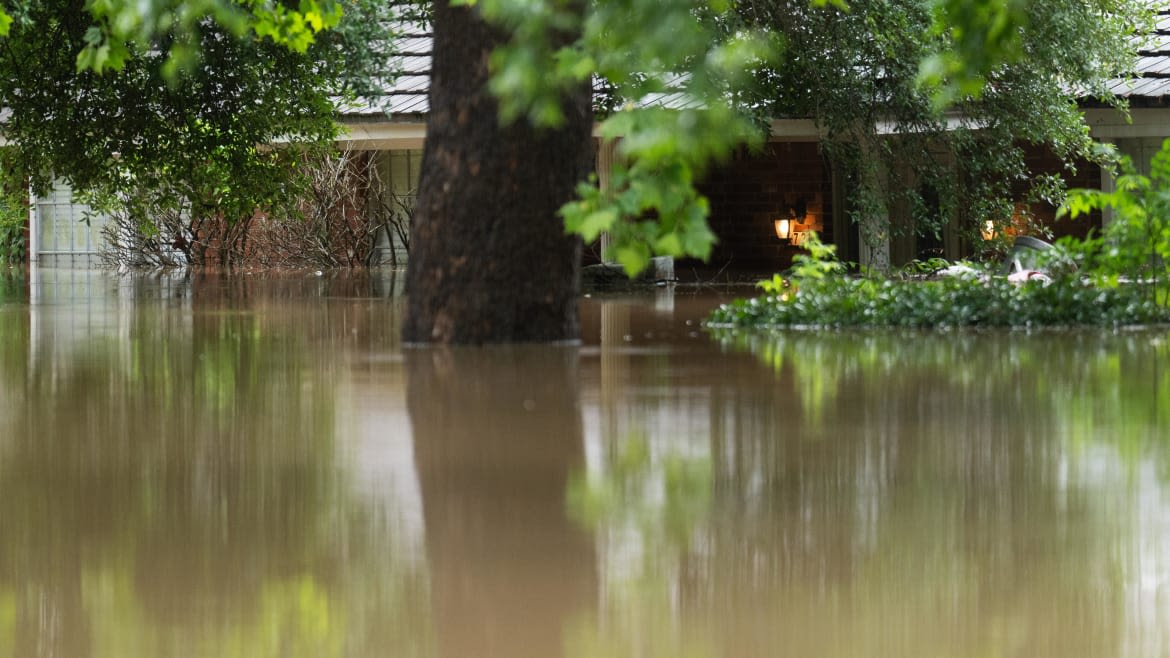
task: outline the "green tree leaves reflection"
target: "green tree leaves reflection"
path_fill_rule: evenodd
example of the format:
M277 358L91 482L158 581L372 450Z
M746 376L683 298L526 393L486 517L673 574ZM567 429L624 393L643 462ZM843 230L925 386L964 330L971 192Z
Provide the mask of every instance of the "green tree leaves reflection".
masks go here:
M649 548L624 574L611 572L605 587L606 599L604 609L618 612L604 619L582 614L572 628L571 657L626 656L646 629L651 629L652 640L635 656L693 658L716 655L710 636L676 627L671 622L672 592L685 585L696 550L696 531L711 524L712 472L710 459L688 457L674 450L654 450L644 434L636 432L608 445L606 471L592 474L578 473L569 481L567 502L570 513L584 526L599 532L605 544L611 535L636 536L638 542ZM673 632L660 635L652 631L669 628Z
M1166 357L1157 335L1088 333L1012 334L795 333L722 335L723 355L683 356L685 349L659 352L636 342L652 325L636 317L617 330L585 377L603 382L598 400L601 458L590 462L582 508L598 534L603 602L597 617L579 621L577 656L699 655L902 656L1157 656L1165 639L1160 624L1138 621L1134 593L1166 574L1165 538L1144 529L1151 513L1165 515L1162 483L1144 481L1138 488L1135 475L1166 454L1160 434L1166 400L1150 396L1156 361ZM671 497L661 486L668 462L684 458L707 471L706 483L691 499L701 506L683 535L662 532L670 523ZM602 302L603 332L609 319Z
M1027 409L1012 405L1022 415L992 420L1008 427L1034 427L1054 437L1112 443L1134 457L1151 454L1166 462L1170 452L1163 430L1170 422L1170 348L1163 330L1113 332L1056 330L1037 333L929 332L714 332L725 347L752 352L781 378L792 381L801 407L802 421L831 433L840 431L840 423L850 419L830 418L843 392L866 381L882 381L891 385L876 402L897 406L900 401L910 401L936 384L985 409L999 408L1013 399L1030 401Z
M0 656L454 656L719 656L1160 657L1170 642L1162 589L1170 580L1170 512L1165 477L1163 335L1152 333L841 333L731 336L722 347L679 324L710 312L663 293L654 305L583 299L584 335L603 335L600 346L508 346L488 349L396 351L391 314L371 311L369 300L331 297L303 305L304 290L258 289L233 280L181 289L118 293L134 303L104 308L75 291L57 304L0 306ZM403 540L389 514L404 494L395 488L385 510L355 491L364 474L385 480L390 470L347 468L341 451L354 427L407 445L396 466L417 475L420 533ZM361 395L384 413L346 419L348 399ZM373 350L348 350L354 329Z
M0 545L0 657L206 656L227 657L374 655L376 649L406 656L426 654L428 644L425 588L417 565L400 552L379 511L353 495L340 460L334 431L340 421L335 386L341 365L313 345L325 331L367 332L371 317L326 304L292 316L273 303L290 292L212 280L163 288L135 278L123 294L134 301L121 309L65 295L58 303L0 307L0 522L6 540Z

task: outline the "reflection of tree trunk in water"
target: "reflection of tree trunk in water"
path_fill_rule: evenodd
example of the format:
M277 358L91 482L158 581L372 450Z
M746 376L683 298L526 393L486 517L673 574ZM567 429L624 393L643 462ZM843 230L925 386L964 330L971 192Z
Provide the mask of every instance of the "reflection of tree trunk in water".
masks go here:
M414 451L423 504L435 626L441 656L509 657L562 655L564 630L574 614L587 611L596 598L596 570L592 538L568 518L564 497L570 472L583 466L583 433L578 401L576 348L541 346L407 351L408 402L413 431Z

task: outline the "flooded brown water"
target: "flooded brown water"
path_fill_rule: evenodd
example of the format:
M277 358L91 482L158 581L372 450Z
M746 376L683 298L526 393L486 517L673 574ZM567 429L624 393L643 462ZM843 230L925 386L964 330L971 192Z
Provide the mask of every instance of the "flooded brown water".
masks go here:
M218 277L128 277L76 272L43 272L0 284L0 657L695 657L1170 657L1170 343L1167 331L1004 333L796 333L713 335L697 325L721 295L682 291L582 300L583 345L404 350L397 339L401 280L302 275Z

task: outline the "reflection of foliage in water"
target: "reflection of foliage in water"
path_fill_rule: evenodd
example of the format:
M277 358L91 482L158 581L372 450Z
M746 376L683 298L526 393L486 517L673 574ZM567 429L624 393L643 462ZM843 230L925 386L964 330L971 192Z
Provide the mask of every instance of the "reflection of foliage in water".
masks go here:
M15 636L16 614L17 610L14 592L6 591L0 586L0 656L9 656L13 655L12 641Z
M778 466L804 484L781 485L786 497L818 500L853 511L840 518L828 508L819 520L794 507L787 520L826 540L843 532L852 546L827 553L849 573L830 590L853 602L850 615L827 609L842 638L866 637L865 645L834 649L842 655L898 655L908 646L927 647L928 654L979 655L1036 651L1041 641L1054 656L1072 650L1109 656L1121 632L1127 579L1135 578L1129 560L1135 493L1100 475L1118 454L1131 470L1150 457L1167 467L1165 428L1170 420L1164 329L1128 332L807 332L715 333L726 348L751 352L771 369L783 397L795 398L804 416L793 418L792 431L801 438L832 438L833 468L846 470L837 476L822 472L824 453L791 441L777 458ZM931 619L941 610L959 614L969 600L978 601L987 625L896 626L900 619ZM1071 616L1083 620L1074 628L1041 620ZM959 634L970 653L944 649ZM798 620L802 613L779 604L778 612ZM875 636L890 644L884 647L869 643ZM812 580L813 592L825 582Z
M958 331L943 333L866 332L718 334L728 352L712 371L687 370L685 397L634 388L601 412L627 428L648 424L632 438L608 441L601 473L575 481L575 513L594 522L603 545L603 619L579 622L580 655L671 655L688 644L705 654L858 656L1113 655L1126 631L1126 593L1134 573L1126 562L1134 543L1132 490L1117 486L1113 446L1135 446L1144 456L1163 445L1157 431L1167 402L1147 385L1165 349L1156 333L1051 332L1040 334ZM708 473L693 524L678 543L661 484L666 454L646 454L633 440L652 446L679 439L652 426L653 419L682 416L711 427L701 467ZM748 349L765 367L733 353ZM622 380L656 381L640 371ZM1071 428L1086 419L1093 422L1078 433ZM1105 435L1087 443L1093 428Z
M0 656L70 655L77 656L170 655L172 646L191 656L349 656L388 650L398 655L425 655L429 650L426 589L417 565L399 557L380 511L352 498L335 449L337 360L306 342L304 327L314 320L299 316L293 329L262 313L223 310L172 313L152 304L138 304L108 331L80 332L72 344L58 336L37 349L28 341L29 310L0 309L0 399L0 526L6 530L0 548ZM42 333L62 332L70 313L52 314L52 307L41 309Z
M591 528L619 520L636 525L671 546L687 546L696 526L706 517L710 496L711 476L709 459L688 458L672 452L653 458L645 436L630 436L618 446L607 471L591 478L579 473L570 480L568 501L570 511L581 523Z
M24 270L0 269L0 304L14 302L27 301L28 294L27 287L27 277Z
M676 625L671 617L678 607L680 593L674 588L700 538L700 529L710 521L712 486L710 458L685 456L670 450L655 454L644 434L635 433L612 445L604 471L597 473L577 473L568 482L567 502L570 514L586 527L611 538L619 552L608 555L610 576L604 589L607 597L605 623L590 617L576 619L568 630L569 657L627 656L698 658L714 654L709 638ZM620 564L634 556L621 554L621 545L633 540L642 550L636 563Z
M791 376L808 423L820 425L843 390L863 382L878 382L891 389L890 399L905 395L928 379L947 390L985 400L1012 397L1030 402L1028 408L1014 408L1023 423L1043 422L1061 437L1084 442L1091 439L1111 441L1133 458L1150 447L1166 448L1164 428L1170 426L1170 347L1164 330L1114 331L990 332L854 332L846 331L808 332L776 331L744 332L717 330L712 334L727 349L752 352L780 376Z
M23 272L0 270L0 378L5 378L5 370L11 371L14 376L18 374L22 377L27 367L26 359L21 358L28 353L29 337L29 325L27 321L27 309L19 302L27 302L28 295L26 278ZM3 405L7 396L4 387L0 387L0 422L3 418ZM0 446L4 442L0 436Z
M344 616L344 602L336 602L337 596L310 574L266 582L261 587L258 608L253 618L229 625L217 632L207 632L215 629L197 628L183 635L185 655L230 658L269 657L307 658L350 655L346 640L353 632ZM83 576L86 609L91 611L93 654L97 656L151 656L149 631L155 623L141 606L133 583L124 571L102 570Z

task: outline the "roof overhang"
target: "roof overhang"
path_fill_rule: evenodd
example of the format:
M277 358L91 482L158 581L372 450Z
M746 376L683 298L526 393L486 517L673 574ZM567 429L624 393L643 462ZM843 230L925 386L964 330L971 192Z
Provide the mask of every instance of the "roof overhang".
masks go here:
M1157 137L1163 138L1170 137L1170 108L1162 107L1135 107L1128 110L1128 117L1120 111L1110 108L1091 108L1083 110L1085 121L1095 139L1106 141L1116 139Z
M819 141L824 137L824 133L813 119L778 119L770 121L770 131L769 140L774 141L787 141L808 142Z
M421 149L426 136L426 120L422 116L415 120L379 121L371 121L367 119L356 119L342 118L341 123L341 131L336 140L338 146L352 148L356 150L394 150Z

